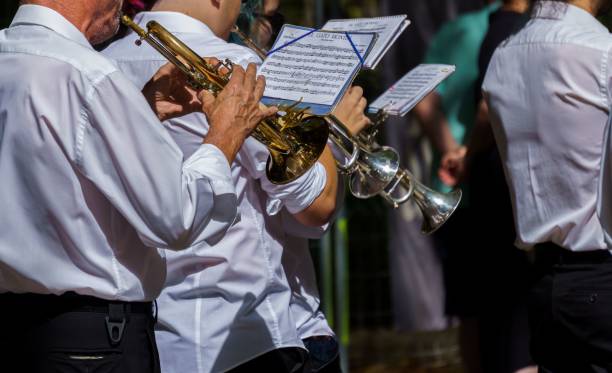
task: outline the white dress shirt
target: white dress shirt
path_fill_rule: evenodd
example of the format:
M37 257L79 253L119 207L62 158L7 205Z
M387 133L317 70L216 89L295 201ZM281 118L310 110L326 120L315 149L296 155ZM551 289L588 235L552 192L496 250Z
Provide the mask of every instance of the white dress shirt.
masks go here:
M298 334L302 340L315 336L336 336L320 308L320 298L314 265L309 247L308 239L318 239L322 238L330 224L319 227L304 227L283 209L281 217L283 225L283 229L286 234L283 245L284 249L282 260L283 267L287 276L292 293L290 308L293 317L295 321ZM337 201L344 201L344 187L339 187ZM338 203L338 211L340 207Z
M181 253L167 253L168 281L159 301L159 326L156 334L159 346L163 372L214 372L225 371L272 350L283 347L303 347L289 308L291 293L281 262L285 234L279 212L284 208L293 214L302 211L318 197L327 182L324 167L318 164L297 180L285 185L274 185L265 178L265 171L268 149L250 137L242 147L232 168L233 181L238 195L240 219L217 245L201 244ZM200 55L232 60L241 65L259 61L253 52L241 46L230 44L216 37L206 25L181 13L167 12L144 12L134 17L137 23L144 25L151 20L156 20ZM120 67L139 87L166 60L148 45L135 46L136 35L132 33L113 44L103 52L116 61ZM167 128L186 154L193 152L197 138L207 133L208 125L204 116L199 114L168 122Z
M222 152L214 146L202 145L187 159L160 123L139 90L105 57L93 50L83 34L60 14L48 8L35 5L22 5L9 28L0 32L0 211L0 292L59 294L70 291L101 298L131 301L153 300L158 296L165 279L165 262L155 247L181 249L224 232L236 218L236 197L228 163Z
M584 251L608 248L596 210L600 163L602 159L602 143L612 97L610 93L612 73L612 38L607 29L586 11L573 5L545 1L527 25L501 45L493 55L483 85L483 90L488 100L493 128L504 166L511 193L517 233L517 245L522 248L549 241L572 251Z

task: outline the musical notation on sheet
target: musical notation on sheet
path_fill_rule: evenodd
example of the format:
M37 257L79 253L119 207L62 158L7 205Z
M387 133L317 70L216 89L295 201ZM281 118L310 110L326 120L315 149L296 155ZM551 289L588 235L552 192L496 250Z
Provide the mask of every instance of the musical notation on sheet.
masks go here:
M336 103L347 88L358 71L375 38L375 34L365 33L324 32L285 24L270 53L260 68L258 72L266 78L266 89L264 94L267 98L283 100L301 101L308 104L323 105L331 107Z
M375 112L382 108L390 115L398 115L403 116L409 111L438 85L455 71L455 67L451 65L429 64L421 64L409 72L372 103L369 108L369 112Z

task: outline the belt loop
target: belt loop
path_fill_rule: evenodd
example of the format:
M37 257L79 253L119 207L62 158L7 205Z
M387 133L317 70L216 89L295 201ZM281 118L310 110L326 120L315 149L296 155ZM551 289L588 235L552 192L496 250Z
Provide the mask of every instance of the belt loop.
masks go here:
M112 346L117 346L121 341L126 322L126 312L124 304L116 303L109 303L108 308L108 316L106 316L106 324L109 337Z

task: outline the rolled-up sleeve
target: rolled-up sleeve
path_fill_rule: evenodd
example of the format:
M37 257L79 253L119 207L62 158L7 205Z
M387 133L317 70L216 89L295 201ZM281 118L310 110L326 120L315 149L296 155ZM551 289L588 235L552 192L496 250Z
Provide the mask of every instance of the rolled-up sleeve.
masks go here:
M266 212L270 215L275 215L284 207L292 214L296 214L308 208L319 196L323 191L327 181L327 177L325 169L320 163L316 163L312 168L303 175L294 181L283 185L276 185L272 183L265 177L261 179L262 188L267 192L268 198L266 204Z
M231 171L227 159L221 150L215 146L210 144L203 144L183 163L183 171L187 174L192 174L194 178L205 178L209 179L214 191L215 195L230 194L235 194L234 186L231 177Z
M76 140L76 165L83 175L92 182L135 228L143 241L149 246L179 250L208 239L222 235L231 225L236 217L237 200L227 159L219 149L212 145L202 144L186 161L181 151L154 114L139 90L117 72L102 79L88 95Z

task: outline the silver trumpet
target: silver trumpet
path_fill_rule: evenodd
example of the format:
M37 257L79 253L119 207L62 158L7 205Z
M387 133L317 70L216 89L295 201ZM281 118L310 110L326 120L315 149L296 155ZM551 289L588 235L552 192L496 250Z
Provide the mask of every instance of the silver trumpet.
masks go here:
M422 234L431 234L441 227L450 217L459 205L462 197L462 191L457 189L447 193L442 193L432 190L414 178L411 172L398 166L395 170L387 164L381 164L379 159L372 159L372 168L386 171L386 176L391 176L389 181L380 191L381 179L379 174L372 177L369 173L355 172L350 176L349 189L355 197L364 199L379 195L394 208L398 208L402 204L411 199L416 203L420 210L424 220L421 228ZM361 132L358 136L360 146L376 154L382 152L392 152L393 156L389 155L389 159L400 160L397 152L392 148L378 145L375 138L381 123L385 121L387 117L383 109L378 112L375 119L370 127ZM393 166L397 165L394 161Z
M423 216L422 233L429 234L434 232L444 224L456 209L461 199L462 193L459 189L446 194L437 192L418 182L408 170L401 168L398 152L390 147L377 145L375 138L380 124L386 120L387 116L383 108L378 112L372 125L357 136L353 136L343 123L331 113L324 117L329 126L329 138L337 149L344 155L345 160L336 162L338 170L349 177L349 189L354 196L361 199L366 199L379 195L394 208L398 208L402 204L411 199L415 201ZM251 49L263 60L266 56L266 52L235 26L233 32Z

